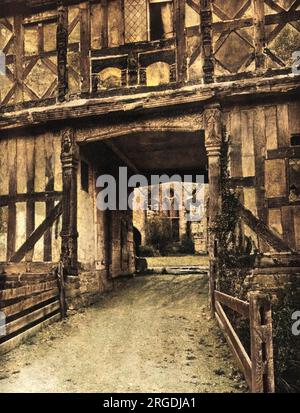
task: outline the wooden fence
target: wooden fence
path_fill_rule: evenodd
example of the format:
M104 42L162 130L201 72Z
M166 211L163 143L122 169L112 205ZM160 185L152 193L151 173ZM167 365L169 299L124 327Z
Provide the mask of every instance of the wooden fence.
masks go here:
M272 332L272 319L270 299L267 295L255 292L250 292L250 301L249 303L215 290L214 293L214 299L212 303L214 314L220 327L223 331L227 342L243 373L252 393L275 393L274 374L273 347ZM240 339L234 329L223 307L224 306L241 315L245 319L249 319L250 323L251 351L249 356Z
M0 275L0 308L1 316L0 353L7 352L31 334L35 333L41 326L60 319L63 314L61 303L60 282L56 269L46 273L29 273L25 272L20 275L12 274Z

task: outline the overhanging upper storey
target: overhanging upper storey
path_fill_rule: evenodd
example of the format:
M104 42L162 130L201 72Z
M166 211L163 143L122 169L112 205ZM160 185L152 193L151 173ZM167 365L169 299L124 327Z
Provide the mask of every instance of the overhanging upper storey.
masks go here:
M0 102L2 111L11 111L83 99L107 97L113 95L122 95L181 88L191 84L214 84L256 77L261 78L300 73L296 63L297 53L300 48L300 0L116 0L64 1L43 0L2 0L0 14L0 48L2 52L0 83Z

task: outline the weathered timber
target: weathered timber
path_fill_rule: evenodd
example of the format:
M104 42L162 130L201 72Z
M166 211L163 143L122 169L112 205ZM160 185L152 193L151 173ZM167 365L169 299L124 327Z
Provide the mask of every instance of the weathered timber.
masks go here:
M8 262L1 262L0 265L0 274L7 276L14 275L18 275L26 278L26 273L30 273L43 274L47 273L51 271L53 266L53 263L38 262L27 262L23 261L23 262L16 263Z
M223 116L220 105L216 104L205 107L204 116L205 138L205 145L208 158L209 174L209 195L208 218L210 223L209 240L209 244L208 248L210 260L210 285L209 283L211 312L213 317L215 310L214 305L215 298L214 295L214 291L218 282L217 275L218 275L217 260L217 241L215 231L216 219L221 209L221 199L220 195L221 183L221 148L223 128Z
M60 307L59 301L57 299L57 301L30 313L11 322L6 324L6 335L8 336L23 328L32 323L44 318L45 317L58 311Z
M35 230L26 241L10 259L11 262L18 262L23 259L27 252L29 252L44 234L53 224L62 213L62 201L60 201L46 218Z
M57 282L55 281L51 281L47 282L44 282L36 284L27 285L20 287L19 287L12 289L1 290L0 293L0 299L4 301L10 300L21 297L26 297L31 295L35 293L39 293L44 291L51 290L57 288Z
M16 87L14 96L14 100L16 104L22 101L23 85L23 66L24 44L24 37L22 23L22 16L17 14L14 18L15 38L15 73Z
M141 93L135 96L126 96L126 89L123 96L111 96L104 99L100 98L94 99L88 102L85 100L74 101L58 106L47 106L36 111L34 109L21 111L16 114L12 112L3 113L0 119L0 125L3 130L22 126L61 120L76 119L84 117L98 116L116 113L133 112L137 107L144 110L150 110L164 108L170 108L186 104L191 104L195 103L202 104L206 103L214 97L220 101L226 103L230 100L235 99L239 99L243 101L249 101L250 97L255 96L258 100L260 97L273 96L278 93L295 93L300 90L299 81L299 77L279 76L274 76L267 79L261 78L246 79L247 81L239 80L235 82L230 82L225 85L219 84L188 86L183 87L177 90L168 89L167 91L153 91L149 96L149 91L141 91Z
M36 284L40 282L52 281L56 279L54 275L51 273L42 273L26 272L28 273L18 274L1 274L0 277L0 282L4 283L4 288L10 288L11 283L18 283L18 286L22 286L25 284L23 283L30 284Z
M57 35L57 59L58 81L58 98L59 102L64 102L68 89L67 57L68 37L68 10L62 1L58 1L58 7L57 12L58 12Z
M186 62L186 50L185 27L185 3L179 0L175 0L175 13L176 17L175 22L175 28L177 48L177 77L179 82L186 80L187 73Z
M34 203L37 202L60 201L62 197L62 192L58 191L35 192L29 191L31 192L21 194L9 195L0 195L0 207L9 205L10 204L14 204L20 202ZM30 228L34 229L34 227L31 222ZM30 183L30 188L33 188L32 183ZM31 229L30 234L34 231ZM32 213L32 209L30 212ZM34 167L34 162L33 165Z
M244 317L248 319L249 317L249 303L246 302L219 291L215 291L215 301L217 301L223 304L242 315Z
M78 146L75 139L75 133L73 128L66 128L62 130L61 137L61 156L63 176L63 189L62 212L62 229L61 234L62 240L61 259L65 273L69 275L77 275L78 271L78 242L77 219L77 173L79 154Z
M211 0L200 0L200 10L201 22L200 27L202 38L202 45L203 63L204 83L213 83L214 73L213 46L212 45L212 19Z
M255 168L255 187L256 203L258 218L267 225L267 210L265 207L265 168L264 164L266 153L265 118L265 112L257 109L254 113L253 126L253 133ZM259 246L262 252L268 249L266 245L264 241L262 241Z
M33 232L35 228L35 201L32 197L27 195L29 194L33 194L35 190L35 163L36 159L35 156L35 149L34 139L26 140L26 164L27 186L27 194L22 194L26 200L26 239L28 239ZM32 261L33 257L33 249L26 254L26 261ZM18 202L17 200L20 195L16 195L14 202ZM1 204L1 197L0 199L0 206Z
M264 294L252 292L250 295L250 320L251 342L252 377L251 391L254 393L275 393L274 369L273 350L272 325L272 316L269 298Z
M284 240L287 245L289 245L290 249L293 250L296 246L296 237L294 223L294 210L289 205L287 206L282 206L282 220L283 234Z
M1 309L1 311L5 314L6 318L13 316L31 308L37 305L39 305L47 301L58 297L59 292L58 289L54 289L47 291L33 296L29 298L26 298L19 302L15 304L10 305Z
M20 333L9 339L1 344L0 345L0 355L4 354L10 351L16 347L27 339L33 336L42 329L54 322L59 321L61 317L59 313L54 315L50 316L44 320Z
M247 209L242 205L240 203L239 208L240 212L240 216L244 223L247 225L257 234L271 246L277 251L286 251L293 252L292 248L290 248L286 242L276 234L276 232L271 229L263 222L255 216L253 214L250 210Z
M90 89L90 61L89 57L90 43L90 19L89 21L90 11L89 2L84 2L80 4L80 52L81 50L80 57L80 69L82 82L81 83L81 92L88 92Z
M63 264L64 263L60 262L56 269L53 271L57 278L58 287L59 293L59 297L60 307L61 317L64 318L67 316L67 306L66 299L65 286L64 273Z
M7 148L8 150L8 162L9 196L15 196L17 192L17 178L16 174L17 166L17 148L15 140L9 140ZM13 255L15 251L16 243L16 204L10 204L8 209L7 246L7 261L9 261Z
M244 374L246 380L250 387L252 382L252 363L250 359L239 338L233 328L228 318L219 302L216 302L216 317L219 324L224 333L227 342L233 353L238 363Z
M48 193L54 191L54 147L52 139L45 139L45 177L46 181L45 188ZM43 260L47 262L52 261L52 227L49 227L46 231L44 237L44 255ZM55 204L53 199L48 199L46 202L46 216L49 216L54 208Z
M256 69L263 69L265 66L265 58L264 51L266 42L265 27L264 3L264 0L253 0L254 16L253 22L254 26L254 37L255 53L255 57Z

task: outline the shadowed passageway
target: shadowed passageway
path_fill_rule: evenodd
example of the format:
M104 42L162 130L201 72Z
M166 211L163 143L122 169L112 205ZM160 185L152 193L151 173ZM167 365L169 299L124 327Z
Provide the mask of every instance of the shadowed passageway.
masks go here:
M209 320L207 308L207 280L199 275L153 275L120 280L114 291L103 296L97 304L74 315L62 322L52 325L9 354L2 357L0 368L0 392L182 392L241 392L245 387L235 370L229 351L213 321Z

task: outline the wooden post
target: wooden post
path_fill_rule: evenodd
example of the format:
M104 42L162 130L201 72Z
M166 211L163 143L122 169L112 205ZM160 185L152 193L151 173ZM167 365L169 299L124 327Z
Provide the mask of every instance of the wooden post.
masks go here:
M265 69L265 56L264 52L266 39L265 38L265 23L264 4L264 0L253 0L254 18L253 17L254 31L254 35L255 57L256 69Z
M80 36L80 51L81 49L80 58L80 64L81 80L82 78L81 85L81 92L85 93L90 91L90 60L89 56L90 48L90 11L89 2L84 2L79 5L80 9L80 23L81 21L80 29L81 27Z
M185 26L185 2L181 0L175 0L176 20L175 19L176 24L175 29L176 36L177 54L177 80L180 82L185 82L187 73L186 54L186 49Z
M275 393L273 349L272 328L272 316L270 299L266 294L262 294L258 292L250 292L250 322L251 344L252 379L252 393Z
M58 283L59 291L60 310L61 314L61 318L63 319L67 317L67 307L65 293L64 273L63 265L60 261L56 270Z
M205 122L205 144L208 158L209 178L209 206L208 210L209 218L209 242L210 272L210 295L211 315L214 316L215 309L214 306L214 291L218 280L217 257L217 242L215 228L216 219L221 210L221 167L220 163L222 136L222 113L219 103L206 107L204 114Z
M64 269L66 275L77 275L78 271L77 265L78 253L77 210L77 179L78 157L78 147L75 138L75 134L73 128L67 128L62 131L62 144L61 157L62 165L63 187L63 202L62 229L61 235L62 241L61 259Z
M23 22L23 18L21 14L19 14L14 17L15 41L14 40L15 53L15 70L16 88L14 96L14 104L22 103L23 99L23 67L24 61L23 63L24 53L24 30L22 22Z
M203 65L204 83L213 83L214 71L213 51L212 40L212 17L211 0L200 0L200 16L201 22L200 27L202 39L202 47Z
M67 57L68 37L68 13L67 8L64 4L62 0L59 0L58 5L58 11L57 34L57 57L58 91L58 101L61 102L65 101L65 99L68 89Z

